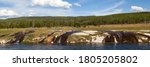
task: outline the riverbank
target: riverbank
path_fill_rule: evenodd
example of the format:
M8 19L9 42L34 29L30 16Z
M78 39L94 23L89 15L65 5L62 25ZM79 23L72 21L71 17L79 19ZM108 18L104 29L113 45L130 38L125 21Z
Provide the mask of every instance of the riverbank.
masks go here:
M150 24L126 24L122 25L121 23L121 25L117 24L118 25L108 25L94 26L78 27L79 28L75 27L57 27L45 28L47 27L39 28L21 28L5 29L0 29L0 41L1 43L5 43L11 40L12 40L16 39L13 37L16 37L11 35L18 32L22 32L22 34L24 38L22 42L23 43L27 43L36 44L40 42L42 43L54 43L50 41L55 37L55 38L69 31L83 31L81 32L77 32L70 36L69 37L67 40L69 43L85 42L89 42L87 43L91 42L102 43L102 40L106 37L103 37L107 35L105 35L100 32L97 31L123 31L136 33L140 33L144 34L148 36L150 36L149 33L150 35ZM28 31L32 31L31 30L35 32L28 34L24 35L24 32ZM149 39L143 38L141 39L145 42L149 42ZM52 34L52 35L48 37L49 33L50 34L52 33L54 34ZM53 33L53 32L54 32L56 33ZM139 37L138 35L137 37ZM42 41L43 39L43 42ZM141 40L140 41L141 43Z

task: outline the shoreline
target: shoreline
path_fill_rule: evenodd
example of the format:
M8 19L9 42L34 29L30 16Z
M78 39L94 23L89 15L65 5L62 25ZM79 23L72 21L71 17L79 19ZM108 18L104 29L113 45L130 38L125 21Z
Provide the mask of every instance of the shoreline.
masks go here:
M150 24L148 23L146 24L120 24L104 25L93 26L79 27L66 27L68 26L62 27L53 27L47 28L49 27L33 28L12 28L4 29L0 29L0 43L6 43L11 41L12 39L12 42L15 41L15 36L10 36L16 33L20 32L21 36L22 34L23 40L21 43L27 43L38 44L40 41L45 44L46 42L46 45L48 41L48 44L54 43L50 41L52 41L52 40L65 33L71 31L81 31L83 32L78 32L71 34L73 35L67 36L69 37L67 42L70 43L79 43L86 42L90 43L88 42L102 43L102 40L108 35L103 34L100 32L98 31L122 31L134 33L141 33L142 35L143 37L143 35L150 36ZM141 42L144 41L144 43L150 43L150 38L144 37L141 38L141 34L140 36L136 36L136 37L142 39L137 41ZM26 34L24 33L28 31L33 31L35 32L28 34ZM50 36L49 37L47 36L53 32L54 32L56 33L54 33ZM57 32L55 32L56 30ZM115 38L114 40L116 40ZM106 36L103 36L104 35Z
M125 32L126 34L126 32L130 34L130 33L135 35L138 40L139 43L150 43L150 30L105 30L106 31L104 34L103 32L104 30L102 31L97 30L50 30L46 28L33 29L32 27L32 29L26 28L27 29L13 30L14 32L9 32L8 31L13 29L5 29L5 31L7 31L6 35L4 32L4 34L0 34L1 38L0 36L0 44L4 44L11 41L12 39L12 44L14 40L15 42L15 37L17 36L10 36L15 33L21 32L21 34L22 36L18 36L20 37L24 36L23 37L23 41L19 43L25 43L38 44L42 43L43 44L52 44L54 43L53 40L66 33L69 33L73 31L77 31L77 32L70 34L68 34L67 39L63 39L66 40L66 43L104 43L103 40L106 39L106 36L112 37L111 36L115 39L110 39L107 41L114 41L114 43L118 43L116 38L115 37L117 37L116 34L117 35L119 36L124 36L122 35L124 34L120 35L120 32ZM24 34L25 32L29 31L33 30L34 30L34 32L29 34ZM124 38L132 36L127 34L126 37L121 37ZM116 35L111 35L113 34L108 33L108 32L112 32ZM49 36L48 36L50 33L51 35ZM136 35L139 34L141 35ZM64 38L66 37L61 37ZM1 32L1 28L0 30ZM55 32L54 34L53 32ZM20 35L19 33L18 35ZM59 43L58 41L57 43ZM53 33L53 34L51 34L52 33ZM134 34L135 33L137 34ZM134 44L134 41L133 42ZM65 45L65 42L64 43Z

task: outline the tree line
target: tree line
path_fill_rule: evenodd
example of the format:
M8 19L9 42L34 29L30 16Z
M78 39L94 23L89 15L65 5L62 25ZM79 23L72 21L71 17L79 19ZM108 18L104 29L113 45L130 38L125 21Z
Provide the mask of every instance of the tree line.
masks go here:
M94 26L98 25L113 24L128 24L145 23L150 23L150 12L139 12L137 13L130 13L118 14L103 16L83 16L73 17L69 16L65 17L61 16L62 17L54 17L50 16L44 17L21 17L17 18L1 19L0 22L0 28L21 28L38 27L55 27L60 26L58 27L65 26L78 27L82 27L90 25L94 25Z

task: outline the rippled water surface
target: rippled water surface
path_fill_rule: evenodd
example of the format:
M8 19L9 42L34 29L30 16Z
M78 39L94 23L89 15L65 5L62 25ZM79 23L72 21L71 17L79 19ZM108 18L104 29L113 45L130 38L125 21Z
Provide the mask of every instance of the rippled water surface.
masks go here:
M66 45L43 45L41 44L37 45L23 44L15 44L11 45L5 46L0 46L0 50L150 50L150 44L137 44L139 45L135 44L127 44L113 45L109 44L111 45L105 45L105 46L101 44L80 44Z

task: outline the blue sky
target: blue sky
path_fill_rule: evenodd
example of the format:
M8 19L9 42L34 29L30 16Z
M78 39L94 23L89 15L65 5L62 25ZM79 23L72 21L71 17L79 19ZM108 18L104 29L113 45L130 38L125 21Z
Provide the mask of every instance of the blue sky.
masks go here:
M149 6L150 0L0 0L0 18L9 18L13 17L30 16L86 16L93 15L100 16L113 14L122 13L135 12L150 11L150 4Z

